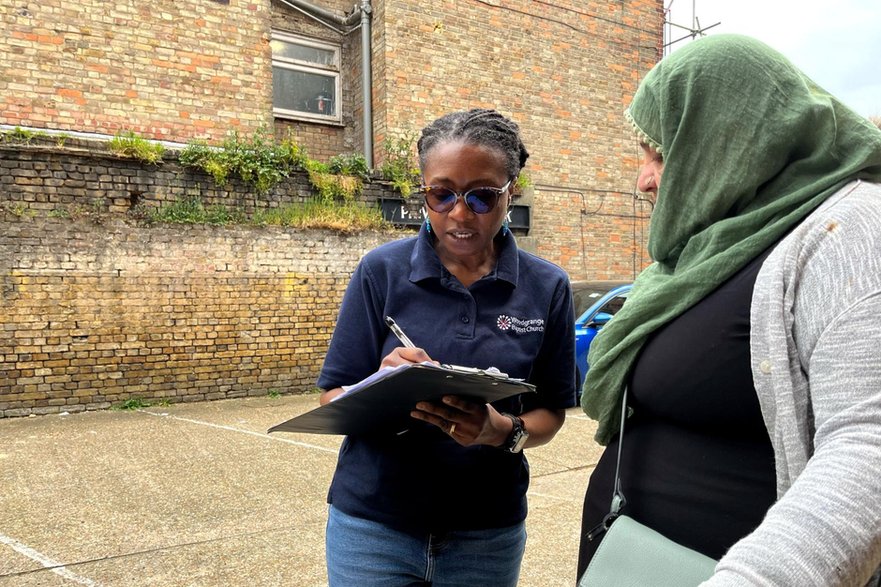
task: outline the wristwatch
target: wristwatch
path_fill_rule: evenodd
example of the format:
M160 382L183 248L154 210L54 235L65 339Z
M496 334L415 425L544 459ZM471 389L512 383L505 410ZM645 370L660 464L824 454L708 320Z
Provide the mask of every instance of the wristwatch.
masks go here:
M529 436L529 434L525 428L522 419L509 413L501 413L511 420L513 424L512 430L505 443L499 447L512 453L517 453L521 452Z

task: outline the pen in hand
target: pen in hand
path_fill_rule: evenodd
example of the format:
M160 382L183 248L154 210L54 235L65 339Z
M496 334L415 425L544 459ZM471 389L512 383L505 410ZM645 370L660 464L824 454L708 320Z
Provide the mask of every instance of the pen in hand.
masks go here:
M405 347L410 348L416 348L416 346L407 336L396 323L391 316L386 316L385 319L386 323L395 336L402 342Z

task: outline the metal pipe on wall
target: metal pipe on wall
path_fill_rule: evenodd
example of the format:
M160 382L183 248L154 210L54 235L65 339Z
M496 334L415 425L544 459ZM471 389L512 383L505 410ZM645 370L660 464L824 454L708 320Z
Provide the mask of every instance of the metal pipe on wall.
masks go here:
M361 27L362 77L362 97L363 109L362 113L363 139L364 143L363 148L367 166L371 170L374 166L373 155L372 99L372 65L371 18L372 8L369 0L362 0L360 8L361 18Z

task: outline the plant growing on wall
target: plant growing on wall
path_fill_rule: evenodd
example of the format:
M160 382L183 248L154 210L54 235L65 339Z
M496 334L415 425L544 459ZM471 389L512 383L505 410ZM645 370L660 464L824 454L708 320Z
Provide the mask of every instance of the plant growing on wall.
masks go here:
M258 194L265 194L297 168L306 171L320 198L327 200L337 199L352 200L361 192L364 180L370 177L365 158L359 154L337 155L327 164L310 159L305 150L290 137L278 142L266 135L265 129L258 129L250 139L243 139L235 132L217 148L204 141L193 141L179 154L179 161L183 165L200 169L212 176L218 186L225 186L231 176L236 176L253 187Z
M380 174L383 179L388 180L395 189L405 198L409 197L415 187L419 185L420 179L420 171L414 163L414 147L418 134L414 132L407 132L397 137L387 137L384 143L385 158L380 168Z
M212 176L218 186L225 186L231 176L236 176L253 187L258 194L265 194L289 175L292 169L301 166L303 156L298 146L283 142L278 144L272 137L268 137L264 128L256 130L250 138L243 138L235 131L217 148L204 141L193 141L179 154L179 161L183 165L200 169Z
M522 193L522 191L533 186L534 185L529 175L525 171L521 171L516 180L515 181L515 191Z
M334 156L327 164L306 158L304 165L311 183L317 192L319 200L330 203L337 200L345 202L351 202L360 194L363 188L363 181L369 178L369 171L364 156L359 154L341 155Z
M108 146L111 152L123 157L132 158L146 163L155 164L161 163L165 149L162 144L149 141L139 136L132 131L123 131L118 133L109 141Z
M357 177L363 180L368 180L370 176L370 170L367 165L366 159L363 154L356 153L350 154L342 154L332 157L328 163L329 171L332 173Z
M206 207L198 196L189 196L184 198L180 198L156 210L146 211L146 217L152 222L158 222L182 224L200 224L225 225L243 223L247 222L246 216L239 210L231 210L224 206L218 205Z

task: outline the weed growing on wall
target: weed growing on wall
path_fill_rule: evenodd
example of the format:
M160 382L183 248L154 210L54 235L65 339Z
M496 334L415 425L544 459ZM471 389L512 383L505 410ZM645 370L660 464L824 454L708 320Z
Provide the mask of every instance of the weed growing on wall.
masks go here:
M235 132L219 146L212 146L203 141L192 142L178 155L182 165L201 169L212 176L217 186L225 186L230 176L236 176L252 186L258 194L265 194L274 187L294 170L305 170L320 199L327 201L339 200L350 201L356 198L363 190L363 181L369 178L370 173L364 156L359 154L343 154L333 157L329 163L323 163L309 158L305 150L290 137L278 142L266 134L265 129L261 129L245 140Z
M15 143L26 145L30 145L36 139L46 140L50 138L50 134L42 131L33 131L16 126L14 129L4 131L0 131L0 142Z
M246 216L241 210L232 210L224 206L219 205L205 207L198 196L189 196L175 201L156 210L147 211L147 217L149 221L154 222L185 224L202 224L219 225L240 224L248 222Z
M327 229L344 233L383 228L386 224L379 209L356 202L338 204L317 199L303 204L293 204L281 207L255 211L250 223L259 226L279 226L308 229Z
M366 158L361 153L353 153L351 154L343 154L337 155L331 158L328 163L328 169L330 173L357 177L365 181L369 179L370 175L370 170L367 164Z
M165 149L162 144L149 141L137 135L131 131L124 131L116 134L109 142L108 147L111 152L123 157L132 158L146 163L155 164L161 163Z
M245 138L234 132L218 147L212 146L202 140L190 143L179 155L179 161L183 165L200 169L211 175L217 185L221 187L226 185L230 177L235 176L253 187L258 194L265 194L290 174L291 170L299 166L301 157L299 148L290 144L276 143L272 137L267 136L265 129L260 128L251 137Z
M408 132L394 138L386 138L384 145L385 158L380 168L380 174L383 179L390 181L393 187L405 198L409 197L420 181L420 170L414 163L414 148L418 133Z

